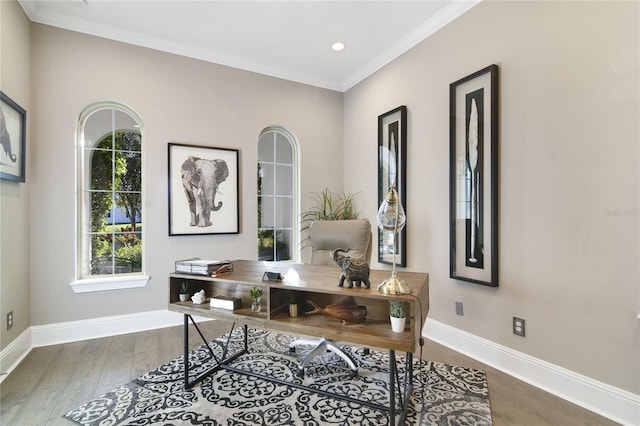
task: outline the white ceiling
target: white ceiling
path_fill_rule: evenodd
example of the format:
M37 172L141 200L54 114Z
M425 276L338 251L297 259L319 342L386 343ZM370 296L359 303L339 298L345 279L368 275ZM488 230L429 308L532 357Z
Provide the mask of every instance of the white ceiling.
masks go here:
M185 56L338 91L345 91L438 30L477 4L481 0L344 1L241 1L93 0L18 0L29 18L36 22ZM346 44L346 50L333 52L329 46L338 39Z

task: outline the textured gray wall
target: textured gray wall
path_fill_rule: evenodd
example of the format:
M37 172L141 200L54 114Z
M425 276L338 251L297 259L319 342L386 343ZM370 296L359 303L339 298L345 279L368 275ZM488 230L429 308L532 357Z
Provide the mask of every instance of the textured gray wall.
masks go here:
M11 1L1 1L0 9L0 88L3 92L27 111L26 174L26 183L18 183L0 179L0 334L1 350L30 327L29 246L29 196L32 172L30 159L33 155L33 146L30 139L30 129L33 118L31 114L30 57L31 49L30 24L17 2ZM9 331L6 327L6 313L13 310L14 324ZM1 365L1 371L5 372L9 365Z
M303 201L307 202L310 192L320 191L326 185L342 191L342 94L252 73L33 23L33 78L35 127L33 137L35 155L32 197L39 207L30 209L32 243L30 255L32 260L31 279L33 317L32 326L137 312L166 309L168 297L168 273L172 272L175 260L196 256L204 258L257 258L256 145L260 132L267 126L277 124L286 126L300 141ZM144 123L143 143L144 147L145 230L146 272L152 277L146 288L95 293L74 294L68 284L74 280L75 133L78 115L86 105L100 99L113 99L127 104L141 116ZM240 164L241 233L237 235L168 236L167 145L169 141L208 146L238 148ZM49 209L42 215L42 207Z
M345 94L345 155L375 165L375 149L363 150L363 144L376 145L376 116L402 104L408 107L408 176L407 217L408 269L430 272L431 318L513 349L638 394L640 390L639 338L640 280L638 261L640 257L639 160L639 2L483 2ZM500 286L496 289L449 279L449 84L493 63L500 65L499 254ZM345 168L346 190L362 188L377 180L374 167ZM526 319L526 338L512 335L512 316ZM371 218L375 213L376 191L370 191L364 200ZM464 302L464 316L455 315L455 301Z

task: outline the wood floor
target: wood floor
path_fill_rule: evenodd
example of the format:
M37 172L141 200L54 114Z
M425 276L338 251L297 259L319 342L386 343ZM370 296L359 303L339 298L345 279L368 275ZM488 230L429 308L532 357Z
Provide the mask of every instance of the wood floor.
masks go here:
M33 349L23 361L0 385L0 425L33 426L73 424L61 417L64 413L133 379L182 354L183 346L181 326L38 348ZM530 425L534 426L551 425L611 425L615 423L547 393L427 339L423 351L423 358L451 364L481 369L487 373L493 422L495 426L510 425ZM212 339L228 331L230 324L218 321L209 321L201 325L206 337ZM191 326L190 341L193 347L199 346L201 341Z

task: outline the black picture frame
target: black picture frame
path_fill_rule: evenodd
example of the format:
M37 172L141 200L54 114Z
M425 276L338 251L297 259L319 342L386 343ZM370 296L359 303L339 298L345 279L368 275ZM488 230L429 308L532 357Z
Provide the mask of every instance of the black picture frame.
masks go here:
M498 113L498 78L499 70L497 65L493 64L455 82L450 84L450 278L494 287L498 286Z
M400 201L406 213L406 157L407 135L407 108L403 105L386 112L378 117L378 208L387 195L390 185L395 184ZM378 263L393 264L393 238L392 233L378 229ZM398 234L395 246L396 254L396 265L406 267L406 226Z
M235 149L210 147L177 143L168 143L168 228L170 236L187 235L239 234L239 150ZM213 202L208 203L206 199L198 196L213 194Z
M3 179L18 182L25 182L26 133L26 111L19 105L3 92L0 91L0 145L3 147L0 150L0 179Z

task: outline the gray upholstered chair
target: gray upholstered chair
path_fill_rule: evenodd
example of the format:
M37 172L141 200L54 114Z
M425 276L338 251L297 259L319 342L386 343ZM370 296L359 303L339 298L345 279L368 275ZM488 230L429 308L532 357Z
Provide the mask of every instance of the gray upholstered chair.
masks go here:
M330 256L335 248L350 249L348 255L354 258L359 257L364 257L370 264L372 251L372 234L371 225L369 221L365 219L355 219L353 220L343 220L333 221L321 220L315 221L311 224L309 232L310 238L310 243L312 250L310 263L314 265L329 265L337 267Z
M370 264L372 247L372 233L370 221L363 219L356 219L354 220L346 220L330 221L322 220L314 221L310 226L311 264L318 265L334 266L336 270L336 286L341 271L332 259L332 252L338 248L349 250L348 255L353 258L364 257ZM289 344L289 352L295 352L295 348L300 345L309 345L314 347L300 363L298 369L298 373L301 377L304 373L304 367L307 363L324 350L330 351L341 357L349 365L351 378L357 375L357 365L352 357L331 341L323 338L301 338Z

